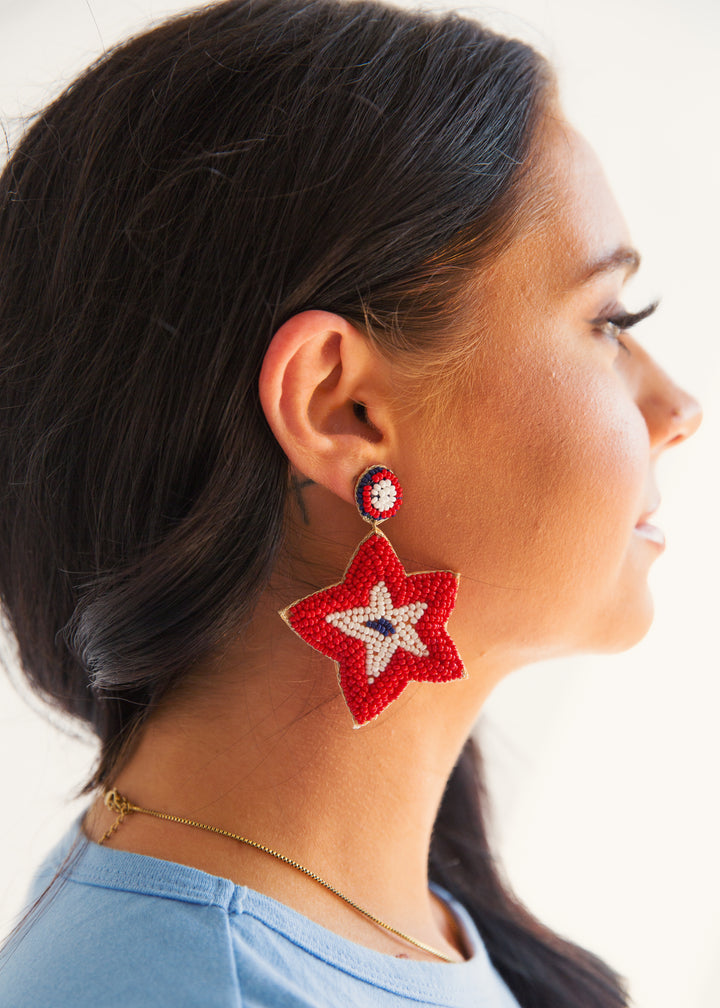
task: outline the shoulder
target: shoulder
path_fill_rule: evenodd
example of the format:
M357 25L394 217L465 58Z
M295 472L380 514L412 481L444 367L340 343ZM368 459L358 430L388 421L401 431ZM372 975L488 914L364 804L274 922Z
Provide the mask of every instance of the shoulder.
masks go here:
M241 1004L228 923L228 909L234 887L227 880L216 879L166 863L110 851L82 841L19 932L3 951L0 963L0 1003L17 1008L106 1006L161 1005L225 1007ZM39 872L35 888L41 892L54 876L52 860Z
M518 1008L491 967L479 936L460 907L453 907L468 935L473 959L457 966L397 959L348 942L271 898L190 867L83 842L66 858L70 844L61 845L38 874L36 893L63 867L22 935L2 955L0 962L0 1004L9 1008L95 1008L169 1007L179 1008L327 1008L341 1004L397 1008L402 1005L466 1008L481 1001L494 1008Z

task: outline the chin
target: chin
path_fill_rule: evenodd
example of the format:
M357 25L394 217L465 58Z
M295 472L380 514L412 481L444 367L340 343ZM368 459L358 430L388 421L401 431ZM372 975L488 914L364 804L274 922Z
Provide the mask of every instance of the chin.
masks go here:
M588 649L595 653L619 653L630 649L640 642L647 634L652 624L654 616L654 602L649 589L646 585L641 597L632 599L627 605L620 609L615 605L612 612L605 615L601 632L596 639L595 646Z

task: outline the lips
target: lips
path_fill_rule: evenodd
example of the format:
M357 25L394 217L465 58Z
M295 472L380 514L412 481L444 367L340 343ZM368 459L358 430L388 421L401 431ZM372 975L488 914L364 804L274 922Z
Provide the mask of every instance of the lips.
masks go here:
M642 514L635 527L635 531L638 535L647 540L652 542L661 547L665 547L665 536L663 530L648 520L658 509L660 504L659 499L653 507Z
M659 498L657 498L654 504L646 511L642 514L637 523L636 527L646 524L648 524L648 520L652 517L659 508L661 503Z
M647 540L656 543L658 546L665 547L665 536L663 530L656 526L646 522L635 526L635 531L638 535Z

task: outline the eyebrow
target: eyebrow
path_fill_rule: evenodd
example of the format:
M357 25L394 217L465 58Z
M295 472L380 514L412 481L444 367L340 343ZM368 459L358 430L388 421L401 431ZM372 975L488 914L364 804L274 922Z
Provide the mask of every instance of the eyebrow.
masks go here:
M638 271L641 261L641 257L638 251L631 247L622 246L606 256L586 266L583 270L575 286L584 286L588 284L598 276L623 268L627 270L627 279Z

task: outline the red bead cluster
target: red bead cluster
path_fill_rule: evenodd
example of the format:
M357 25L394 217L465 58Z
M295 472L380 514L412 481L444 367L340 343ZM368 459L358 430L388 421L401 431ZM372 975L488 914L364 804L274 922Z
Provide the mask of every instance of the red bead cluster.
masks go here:
M336 661L340 685L356 725L362 725L377 716L403 691L410 680L421 682L444 682L465 677L466 673L456 648L444 627L454 606L457 590L457 575L445 570L407 575L387 538L379 532L373 532L361 543L353 557L342 582L307 597L282 611L281 615L299 636L318 651ZM420 610L416 603L424 604L423 612L412 626L424 647L423 654L414 654L403 647L402 633L398 631L398 641L386 665L375 678L367 676L368 650L374 643L350 635L327 620L328 615L338 613L359 614L356 619L363 620L372 590L381 583L385 584L392 601L390 616L408 606L414 614ZM372 627L383 621L369 620L363 625Z

